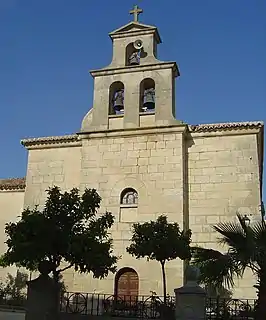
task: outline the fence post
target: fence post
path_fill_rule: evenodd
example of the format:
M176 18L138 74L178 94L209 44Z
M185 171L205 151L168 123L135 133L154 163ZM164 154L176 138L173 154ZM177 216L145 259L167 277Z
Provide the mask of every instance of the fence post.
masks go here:
M197 281L198 275L198 271L193 267L189 266L187 269L187 283L183 287L175 289L176 305L176 311L175 316L176 320L204 320L206 316L206 291L198 285Z

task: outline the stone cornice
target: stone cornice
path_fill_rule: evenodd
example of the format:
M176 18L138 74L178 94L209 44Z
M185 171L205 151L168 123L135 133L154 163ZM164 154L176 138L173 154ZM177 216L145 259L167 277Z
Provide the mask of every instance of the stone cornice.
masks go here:
M28 149L34 148L49 147L47 146L54 147L55 144L56 145L63 147L64 146L75 146L80 145L79 137L76 133L71 135L57 136L44 137L25 139L21 140L21 144Z
M157 28L154 27L154 28L145 29L141 30L140 29L127 31L125 32L120 32L116 34L112 34L110 33L109 35L112 40L115 39L129 37L133 37L137 35L138 36L150 34L154 34L156 39L157 43L162 43L162 41L157 29Z
M133 21L109 33L109 35L112 40L118 38L127 37L131 37L133 36L154 33L156 39L158 43L162 43L157 27L151 25L147 25L136 21Z
M145 64L137 66L129 66L113 68L105 68L97 70L91 70L90 73L93 76L91 77L110 75L125 73L132 72L130 73L136 72L140 72L165 69L169 69L171 68L175 71L175 76L179 76L180 75L176 62L158 62L160 63L150 64Z
M76 133L84 138L87 138L109 136L122 136L137 135L157 133L157 134L169 132L177 132L184 129L179 129L186 127L188 132L194 137L212 136L221 135L251 134L260 132L264 128L263 122L248 122L226 123L208 124L192 125L188 125L182 122L178 124L169 125L163 126L159 126L134 128L129 128L109 130L94 130L86 132L82 132Z
M104 138L107 137L111 138L112 137L129 137L143 135L156 134L177 133L182 133L186 131L187 129L187 125L182 123L177 125L160 126L152 127L130 128L123 129L109 130L97 131L85 132L81 132L77 133L81 136L82 139Z
M26 139L21 140L21 144L28 149L53 148L55 145L59 147L77 146L81 146L81 139L88 138L126 136L135 135L152 134L156 133L158 134L172 132L183 132L187 130L193 137L195 137L222 135L249 134L262 132L264 126L263 122L237 122L235 123L221 123L211 124L189 125L183 123L171 125L161 126L122 129L116 130L106 130L98 131L80 132L76 134L61 136L42 137L38 138Z
M11 178L7 179L0 179L0 191L24 191L24 190L26 186L26 179L24 178Z

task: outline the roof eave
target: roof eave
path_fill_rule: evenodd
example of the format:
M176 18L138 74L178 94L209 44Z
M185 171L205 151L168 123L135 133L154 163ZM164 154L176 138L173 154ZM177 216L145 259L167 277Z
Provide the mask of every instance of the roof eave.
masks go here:
M157 28L152 26L148 27L150 28L145 28L137 30L119 31L116 30L116 31L109 33L109 37L113 40L114 39L120 38L133 36L146 34L153 33L154 33L155 38L157 43L159 44L163 42L162 41Z
M24 147L29 149L31 147L40 146L60 144L63 145L67 145L71 144L71 145L79 143L79 138L77 134L71 134L73 135L57 136L43 137L35 138L23 139L20 141L21 143Z
M10 178L8 179L0 179L0 193L1 191L8 192L15 191L19 191L21 192L25 190L26 186L26 178Z

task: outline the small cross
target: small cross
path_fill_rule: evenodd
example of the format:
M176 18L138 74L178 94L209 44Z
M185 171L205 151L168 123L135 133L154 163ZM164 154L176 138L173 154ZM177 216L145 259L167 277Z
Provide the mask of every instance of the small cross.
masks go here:
M135 5L133 11L132 9L129 13L134 15L134 21L137 22L138 22L138 15L141 13L143 13L143 10L138 7L138 5Z

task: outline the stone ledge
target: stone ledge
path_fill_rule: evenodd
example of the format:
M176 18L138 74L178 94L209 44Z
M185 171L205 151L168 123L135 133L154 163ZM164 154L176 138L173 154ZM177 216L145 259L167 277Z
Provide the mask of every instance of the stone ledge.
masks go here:
M162 63L150 64L146 64L135 66L115 67L106 68L98 70L91 70L90 73L92 76L94 78L98 76L102 76L126 73L130 71L131 73L136 72L142 71L142 72L146 71L150 71L166 69L173 69L176 77L180 76L179 71L176 62L160 62Z
M113 130L109 130L82 132L78 132L77 134L83 139L103 138L107 137L111 138L112 136L113 138L120 137L127 137L142 136L146 134L148 135L174 133L181 133L187 130L187 125L183 123L179 123L181 124L174 125L162 126L146 127L130 128L126 128Z
M57 145L61 147L66 146L81 146L81 139L86 139L112 137L121 137L136 136L146 134L150 134L177 133L188 131L192 136L194 138L209 135L213 136L218 135L227 135L257 133L262 130L264 126L263 122L246 122L224 123L211 124L189 125L181 122L178 124L163 126L146 127L131 129L133 128L114 130L105 130L99 131L79 132L76 134L61 136L41 137L21 140L21 144L27 148L39 148L42 146L46 148L50 146L51 147Z

